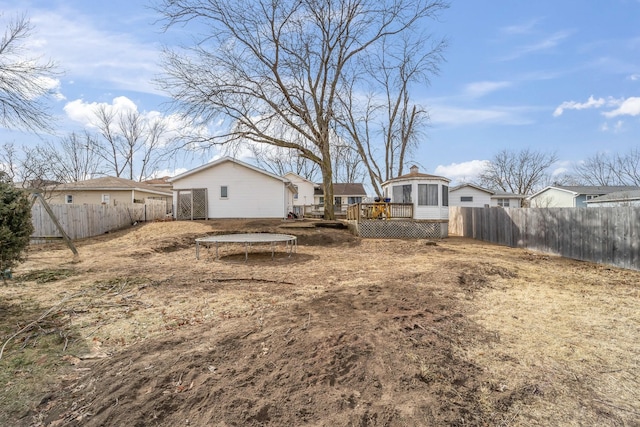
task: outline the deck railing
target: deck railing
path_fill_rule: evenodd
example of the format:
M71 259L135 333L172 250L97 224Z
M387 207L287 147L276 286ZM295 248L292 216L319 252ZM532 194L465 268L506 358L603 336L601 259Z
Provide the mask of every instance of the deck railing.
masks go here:
M361 221L359 220L380 219L397 219L401 218L406 219L413 219L413 204L409 203L393 203L377 202L375 203L364 203L349 205L347 212L347 219Z

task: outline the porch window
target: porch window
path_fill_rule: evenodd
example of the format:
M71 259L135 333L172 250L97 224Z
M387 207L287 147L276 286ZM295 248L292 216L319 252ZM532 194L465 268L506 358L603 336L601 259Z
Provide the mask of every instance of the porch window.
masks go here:
M448 201L449 191L449 187L446 185L442 185L442 206L449 206Z
M393 186L392 191L392 197L394 203L412 203L411 197L412 187L411 185L401 185L399 186Z
M220 198L221 198L225 199L228 198L228 186L221 186L220 189Z
M438 206L438 184L418 184L418 206Z
M73 195L69 194L68 193L65 197L65 203L68 204L73 204Z

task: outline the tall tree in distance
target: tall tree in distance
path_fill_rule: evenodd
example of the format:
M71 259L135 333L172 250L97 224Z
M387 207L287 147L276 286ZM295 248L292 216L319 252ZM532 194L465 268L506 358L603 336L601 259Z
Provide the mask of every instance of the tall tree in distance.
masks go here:
M446 39L432 40L432 34L426 33L418 37L400 39L402 43L394 44L381 43L381 47L377 53L366 58L367 62L363 64L364 72L354 76L355 80L346 84L352 90L341 92L340 98L344 106L344 116L340 118L339 123L346 135L360 155L372 186L378 196L382 197L381 183L403 174L405 165L410 159L412 152L419 147L429 116L425 107L413 102L411 98L412 89L419 85L424 87L429 84L431 76L439 74L439 65L444 59L443 53L447 45ZM357 87L362 85L362 80L370 82L371 92L365 103L357 98Z
M532 150L527 148L519 151L502 150L489 161L480 176L478 184L490 189L503 191L521 195L529 195L540 189L548 180L550 167L557 161L556 153L546 153Z
M160 80L161 86L176 100L176 106L197 123L212 123L217 119L223 119L225 129L201 142L211 145L222 144L241 139L295 150L300 157L317 164L321 172L325 196L324 215L327 220L335 218L333 206L333 178L332 146L335 142L336 117L344 116L339 95L350 88L345 86L361 69L366 57L380 48L382 43L390 44L424 25L424 20L434 16L447 6L442 0L397 0L391 1L355 0L158 0L157 10L164 16L167 30L177 24L194 26L193 34L203 34L185 52L167 51L165 58L166 76Z
M606 186L640 186L640 148L636 147L626 152L613 154L601 152L596 154L577 164L574 168L572 172L574 179L587 185Z
M51 116L48 111L45 101L51 90L57 83L56 78L55 63L27 56L28 49L25 45L33 30L29 20L22 14L9 22L0 41L0 125L11 128L22 129L34 131L51 129Z

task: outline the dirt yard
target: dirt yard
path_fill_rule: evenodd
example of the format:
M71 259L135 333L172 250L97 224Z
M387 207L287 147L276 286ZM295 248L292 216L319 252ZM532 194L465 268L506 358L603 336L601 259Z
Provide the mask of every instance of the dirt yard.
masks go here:
M341 229L306 227L306 222L257 221L155 222L76 243L81 257L74 262L71 251L58 243L31 248L28 259L0 289L0 425L13 426L488 426L640 426L640 273L533 253L453 237L441 241L360 239ZM269 247L253 246L245 263L243 246L222 245L218 261L213 250L204 250L196 261L194 238L227 232L277 232L297 235L299 244L291 258L281 246L272 261Z

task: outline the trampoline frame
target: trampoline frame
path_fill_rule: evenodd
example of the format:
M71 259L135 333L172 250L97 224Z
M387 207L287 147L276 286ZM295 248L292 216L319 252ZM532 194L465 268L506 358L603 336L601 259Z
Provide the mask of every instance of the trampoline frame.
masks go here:
M271 233L240 233L237 234L213 235L195 239L196 245L196 259L199 259L201 245L208 247L212 244L215 245L216 260L219 260L219 253L218 249L220 243L242 243L245 247L245 263L248 259L248 252L252 244L261 243L268 243L271 247L271 258L274 259L275 247L277 243L284 242L289 258L293 252L297 252L297 237L292 235Z

